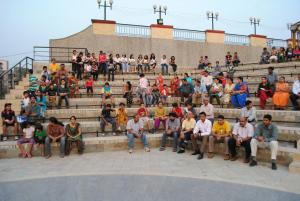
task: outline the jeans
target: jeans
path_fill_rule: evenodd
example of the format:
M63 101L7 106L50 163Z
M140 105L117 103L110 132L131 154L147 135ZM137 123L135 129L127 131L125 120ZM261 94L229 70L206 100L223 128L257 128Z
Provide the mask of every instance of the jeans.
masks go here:
M140 138L144 146L144 148L149 147L147 137L145 134L140 134L139 137L133 134L129 133L127 133L128 141L128 147L129 149L133 149L134 147L135 142L134 138L137 137L135 138Z
M45 144L45 154L46 156L51 155L51 147L52 139L51 139L48 137L46 137ZM60 154L64 156L65 154L65 140L66 140L65 136L62 137L57 140L58 141L60 142Z
M137 68L138 73L143 73L143 67L140 63L139 65L138 63Z
M148 106L152 105L153 97L151 94L147 94L149 95L146 95L146 106Z
M100 63L99 67L100 73L102 73L104 76L105 77L107 73L107 64L105 63Z
M128 72L129 72L129 67L128 63L122 63L122 69L123 73Z
M166 141L168 136L172 136L173 138L173 149L177 149L178 140L179 136L179 132L177 132L175 131L168 135L167 132L164 132L163 136L162 137L161 143L161 147L165 147L166 145Z
M300 97L295 94L293 92L290 96L290 99L294 108L295 109L299 109L299 105L297 101L299 98Z
M162 72L163 75L167 75L168 73L168 65L166 64L161 64L161 68Z
M59 96L58 106L60 109L62 102L63 98L65 101L66 106L69 107L69 105L68 96Z
M107 121L106 122L111 124L112 126L112 131L115 132L116 130L116 120L114 118L110 117L108 118L103 118ZM101 132L104 132L105 130L105 123L103 119L102 118L100 124Z

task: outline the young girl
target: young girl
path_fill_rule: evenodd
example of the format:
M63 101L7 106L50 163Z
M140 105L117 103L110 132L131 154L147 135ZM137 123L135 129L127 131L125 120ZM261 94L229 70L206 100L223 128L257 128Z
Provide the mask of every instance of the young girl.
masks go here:
M32 156L32 148L34 144L34 138L33 140L34 134L34 130L35 130L34 126L27 122L24 122L22 128L23 126L23 137L17 141L17 146L19 147L20 151L20 156L21 154L23 158L27 158L25 157L31 158ZM23 145L23 144L28 143L29 145L29 147L27 151L25 149Z
M145 55L143 60L143 64L145 72L149 71L148 72L151 70L150 69L149 60L148 55Z
M132 89L132 85L130 81L127 81L124 87L124 93L123 97L126 98L127 102L127 106L130 107L131 107L133 100Z
M168 93L169 95L168 87L165 83L163 86L163 89L161 91L161 100L164 105L167 101Z
M129 60L128 59L129 65L129 72L136 72L136 62L134 58L133 54L131 54Z
M36 102L40 107L41 110L40 113L42 117L45 117L45 112L47 107L46 102L46 98L40 90L37 90L36 93L37 97L36 95Z
M171 56L169 64L171 65L174 73L176 73L177 69L177 65L175 60L175 56Z
M106 82L102 90L102 104L105 104L105 100L108 99L110 99L112 104L113 104L114 107L114 100L112 96L112 90L108 82Z
M153 52L150 56L150 65L153 70L155 70L157 63L156 62L156 58L154 53Z
M87 79L85 85L87 92L87 96L91 96L92 98L93 94L93 85L94 83L93 78L91 75L88 80Z
M128 122L128 117L127 112L125 108L125 104L120 102L119 107L116 111L117 126L118 130L119 131L120 131L125 128L126 128L127 120Z
M143 59L142 55L139 55L137 61L137 72L140 73L138 74L143 73Z
M43 128L43 127L39 122L36 126L34 133L34 140L37 145L38 143L38 145L40 149L40 153L43 158L44 156L44 146L46 137L46 133L44 129Z

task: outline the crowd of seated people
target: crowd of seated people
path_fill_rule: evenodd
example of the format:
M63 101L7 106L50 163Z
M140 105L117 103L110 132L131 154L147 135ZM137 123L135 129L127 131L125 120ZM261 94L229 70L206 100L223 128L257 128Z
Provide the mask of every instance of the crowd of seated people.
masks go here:
M296 48L292 48L292 46L290 43L287 48L281 47L277 49L275 48L277 47L272 47L270 52L267 48L264 48L262 53L261 55L260 64L279 63L290 61L292 61L293 58L299 59L300 57L300 50L298 45Z

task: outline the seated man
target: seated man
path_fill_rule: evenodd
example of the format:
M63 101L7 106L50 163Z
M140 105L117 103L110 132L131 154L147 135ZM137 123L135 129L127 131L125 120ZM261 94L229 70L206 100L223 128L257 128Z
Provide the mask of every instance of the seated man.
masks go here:
M11 109L11 103L5 103L4 108L4 109L1 113L2 122L3 132L3 141L6 141L7 139L9 128L12 127L13 129L13 133L15 136L17 133L17 128L15 112ZM18 139L16 135L15 137L15 139Z
M300 110L300 106L299 106L298 102L297 102L300 97L300 72L298 75L298 79L294 81L292 88L292 92L290 96L290 99L292 103L294 110Z
M228 143L230 137L231 131L231 127L229 122L225 120L223 115L219 115L218 117L218 121L213 123L212 134L213 135L209 136L209 151L208 158L213 158L214 156L214 144L215 142L220 143L224 143L225 149L225 155L224 160L229 160L229 156Z
M241 109L241 115L239 116L246 118L247 121L254 126L255 126L256 120L256 109L253 105L253 104L251 100L247 100L246 102L246 106Z
M111 106L112 105L108 104L102 109L101 116L100 126L102 134L102 135L106 135L104 134L105 130L105 126L109 123L112 125L112 129L113 135L116 135L116 122L115 118L112 117L111 112L113 112L116 110L112 109L111 110Z
M262 64L269 64L270 53L269 52L267 49L268 48L263 48L263 51L261 55L261 59L259 63Z
M131 153L133 152L134 144L134 138L140 138L144 146L144 148L146 152L150 152L150 151L146 135L143 132L143 124L140 120L138 115L135 116L135 117L127 122L127 128L126 126L127 131L128 143L129 153Z
M24 114L27 118L28 121L33 122L40 120L42 116L41 115L41 109L39 104L35 102L37 101L36 100L34 96L32 96L30 97L30 101L29 105L25 108L25 114Z
M243 146L245 149L245 156L244 163L249 163L250 158L251 154L251 149L250 145L251 139L254 133L254 128L251 124L247 122L247 118L243 117L242 116L239 120L239 123L236 123L234 126L232 134L233 134L232 138L230 138L228 142L228 146L230 151L231 157L231 161L233 161L237 160L236 146L241 147L239 146Z
M205 85L200 82L200 80L196 80L196 83L194 87L194 94L192 96L192 103L195 105L199 104L200 106L201 104L203 99L207 93L207 90ZM199 100L202 99L201 101Z
M145 125L150 133L150 129L153 133L154 132L153 127L153 122L151 125L151 121L149 117L149 112L148 110L142 102L141 105L137 112L137 115L139 115L140 119L143 123L143 124L145 128Z
M207 144L208 138L208 137L211 133L212 125L211 121L206 118L206 114L205 112L201 112L199 115L200 119L196 124L196 125L193 131L193 135L191 135L191 138L194 150L195 150L193 154L192 152L192 155L196 155L199 154L198 159L199 160L203 159L205 148ZM200 145L199 143L198 145L197 140L201 140L202 142Z
M177 152L180 154L185 152L185 141L191 140L191 136L193 135L193 131L195 127L196 123L195 119L194 118L194 114L190 111L188 111L187 114L187 118L183 120L182 125L180 136L180 145L179 143L180 150Z
M187 79L183 79L182 81L183 81L182 85L180 86L178 90L180 93L181 98L181 102L184 102L184 98L187 98L187 102L191 102L192 100L192 94L194 93L194 89L192 85L189 83L188 83Z
M206 118L212 122L213 124L214 120L214 107L211 103L210 105L208 98L204 98L203 103L200 108L200 113L203 112L206 114Z
M177 113L171 112L169 115L169 117L166 122L166 128L164 134L163 133L160 149L160 151L164 151L165 150L166 142L168 136L172 136L173 138L173 152L177 152L177 146L180 129L180 121L176 114Z
M272 169L275 170L277 169L276 161L278 146L278 140L277 142L278 134L278 129L276 125L271 122L272 120L272 116L268 114L265 114L263 118L263 123L258 124L257 128L256 128L254 136L251 141L251 152L252 158L250 164L251 167L257 165L256 155L257 153L257 147L265 148L267 147L271 149L271 159Z
M181 121L184 117L183 111L181 107L179 106L177 102L176 102L172 104L172 110L170 110L176 114L176 115L180 120Z

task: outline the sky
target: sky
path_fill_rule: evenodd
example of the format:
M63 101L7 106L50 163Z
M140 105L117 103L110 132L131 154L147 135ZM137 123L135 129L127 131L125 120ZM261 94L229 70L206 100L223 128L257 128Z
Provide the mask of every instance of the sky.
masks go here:
M211 22L207 20L206 15L207 11L219 12L219 19L215 24L215 29L219 30L223 30L227 33L248 35L253 33L253 26L250 25L249 18L256 17L261 19L261 23L257 30L257 34L264 35L270 38L286 39L290 37L290 33L287 27L287 23L294 23L300 20L299 4L299 0L286 0L283 2L279 0L205 0L114 0L113 9L107 11L107 20L114 20L118 23L148 25L156 23L159 14L153 14L153 4L157 5L168 6L167 15L163 15L164 20L164 24L172 25L176 28L181 28L199 30L204 30L211 29ZM82 30L91 24L91 19L103 19L103 7L99 11L96 0L1 0L0 11L0 59L5 59L10 61L9 67L17 63L17 61L26 56L32 56L33 46L49 46L49 39L54 39L66 37Z

